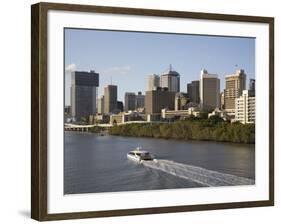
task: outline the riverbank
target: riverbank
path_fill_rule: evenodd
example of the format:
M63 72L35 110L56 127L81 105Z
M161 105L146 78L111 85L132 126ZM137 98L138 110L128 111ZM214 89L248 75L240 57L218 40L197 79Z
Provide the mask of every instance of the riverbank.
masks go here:
M162 124L153 123L145 124L130 124L124 125L114 126L109 129L109 134L114 135L140 137L162 138L167 139L190 140L216 141L221 142L243 143L250 144L255 144L255 125L253 124L229 123L219 119L195 119L191 120L177 121L172 123Z

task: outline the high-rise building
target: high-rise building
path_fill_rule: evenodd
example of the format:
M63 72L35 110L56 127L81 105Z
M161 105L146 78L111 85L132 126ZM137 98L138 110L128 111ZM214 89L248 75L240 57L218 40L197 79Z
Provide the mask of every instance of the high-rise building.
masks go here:
M136 96L136 104L135 108L137 109L140 108L144 108L145 106L145 95L142 95L142 92L138 92L138 94Z
M157 90L147 91L146 90L145 101L145 108L146 114L157 115L157 114L160 115L162 109L167 108L173 111L175 103L175 92L168 91L168 88L158 88Z
M123 102L121 101L117 101L117 109L121 112L125 111L124 110Z
M109 85L104 88L104 113L106 114L113 113L117 108L117 86L115 85Z
M240 69L242 70L237 70L235 74L228 75L225 77L225 81L224 100L225 108L226 112L235 114L234 113L235 109L235 99L241 96L242 95L242 91L246 89L246 75L244 71L245 70Z
M249 90L253 96L254 94L255 96L255 79L250 79L249 82Z
M159 86L160 88L160 77L158 75L154 74L148 76L147 91L149 91L156 90Z
M136 108L136 96L134 92L126 92L125 95L125 110L126 112L132 110L130 111L134 111Z
M201 69L200 80L200 105L201 109L205 110L209 110L213 109L221 107L220 106L220 80L219 80L217 75L215 74L208 74L207 70L203 69L202 71Z
M255 123L255 97L256 96L252 95L251 91L247 90L243 90L242 94L243 95L238 98L235 99L235 121L238 121L244 124L249 123Z
M70 115L71 113L71 106L70 105L66 105L64 108L64 114Z
M199 84L199 80L195 80L197 81L192 81L192 82L187 84L187 90L188 96L190 100L190 102L196 103L199 104L200 102Z
M224 96L224 92L221 92L220 95L220 107L222 110L225 109Z
M77 120L80 120L82 117L85 118L96 113L96 106L97 91L99 84L99 73L97 73L93 71L87 72L79 71L75 71L71 73L71 116Z
M98 114L104 114L104 96L100 96L102 97L98 98Z
M160 77L160 86L163 88L168 88L168 91L173 92L180 92L180 77L179 73L173 70L171 64L170 67L168 71L163 73Z
M182 110L186 109L186 106L189 101L186 93L184 93L178 92L180 93L176 93L175 98L175 111Z

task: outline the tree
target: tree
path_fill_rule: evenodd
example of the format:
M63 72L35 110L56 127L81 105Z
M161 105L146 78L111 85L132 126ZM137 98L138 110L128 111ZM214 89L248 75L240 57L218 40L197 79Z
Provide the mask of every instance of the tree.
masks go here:
M209 122L213 125L215 125L221 122L225 122L224 121L221 117L217 115L212 115L214 116L210 116L208 120L209 120Z
M168 138L189 140L190 139L200 140L221 141L233 142L242 143L255 143L255 124L251 124L231 123L226 122L218 116L214 116L209 119L191 120L182 120L167 124L152 123L144 124L136 124L114 125L109 129L109 133L115 135L119 135L141 137Z

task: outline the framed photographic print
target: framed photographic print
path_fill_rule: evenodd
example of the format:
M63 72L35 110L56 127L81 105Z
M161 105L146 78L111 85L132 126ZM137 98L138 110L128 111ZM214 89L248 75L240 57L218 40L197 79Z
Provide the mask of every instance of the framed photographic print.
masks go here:
M265 206L272 206L274 202L274 18L264 17L126 8L48 3L32 4L32 67L32 200L31 217L39 221L66 219L131 215Z

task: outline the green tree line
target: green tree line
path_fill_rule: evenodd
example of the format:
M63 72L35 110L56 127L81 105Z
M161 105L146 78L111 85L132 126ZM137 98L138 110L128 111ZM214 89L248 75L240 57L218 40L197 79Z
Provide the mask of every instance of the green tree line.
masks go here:
M204 119L192 118L185 120L180 120L170 123L151 123L135 124L115 125L109 129L109 134L114 135L141 137L163 138L168 139L191 140L196 140L217 141L239 143L249 143L247 144L255 143L255 125L253 124L229 123L216 116L213 116L208 119Z
M105 128L104 127L94 126L95 127L91 127L89 130L89 132L95 133L99 133L105 130Z

